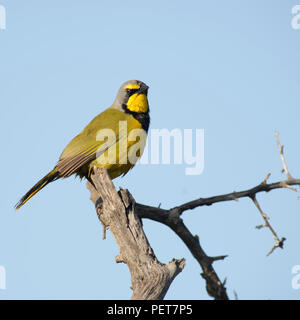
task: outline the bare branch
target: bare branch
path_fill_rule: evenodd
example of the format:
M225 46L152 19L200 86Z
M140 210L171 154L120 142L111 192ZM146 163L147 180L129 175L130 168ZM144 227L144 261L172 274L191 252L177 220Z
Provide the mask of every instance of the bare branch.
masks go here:
M157 221L166 225L172 229L183 241L187 246L192 254L200 265L203 271L202 276L206 281L207 292L216 299L228 299L225 286L221 282L212 266L213 261L221 259L214 259L206 255L199 242L199 237L194 237L186 227L180 217L183 212L189 210L202 206L208 206L218 202L237 200L239 198L248 197L252 199L257 193L264 192L268 192L276 189L285 188L288 186L300 184L300 179L295 179L267 184L267 179L271 176L268 174L262 183L250 189L207 198L201 198L191 201L168 210L155 207L148 206L141 204L136 204L136 213L142 218L146 218ZM271 254L276 247L281 247L282 249L285 238L279 239L275 232L267 220L269 218L264 212L260 211L267 224L259 226L256 228L268 227L273 234L275 241L275 245L267 255ZM227 256L220 256L224 258Z
M208 257L200 246L199 237L197 236L193 237L189 231L185 226L180 216L184 212L202 206L208 206L218 202L229 201L235 200L236 202L240 198L248 197L251 198L261 214L265 222L265 224L257 226L258 229L265 227L268 227L272 233L275 240L275 244L268 254L269 255L278 247L283 248L285 238L279 239L276 233L269 223L269 218L261 209L259 204L256 199L256 194L263 192L268 192L275 189L286 188L296 191L298 190L291 185L300 185L300 179L296 179L292 178L287 169L286 163L283 156L283 151L278 139L278 133L276 133L277 137L277 144L279 145L280 153L285 171L289 180L267 184L267 181L272 174L268 173L263 181L258 185L250 189L238 192L234 192L226 194L205 198L200 198L183 204L168 210L137 204L137 213L142 218L146 218L160 222L168 226L182 239L201 266L203 271L202 276L207 280L207 287L213 288L213 290L207 290L216 299L226 299L227 296L225 287L220 281L212 267L212 263L217 260L223 259L227 256L220 256L219 258ZM172 213L173 219L170 219Z
M286 238L282 237L279 241L276 239L274 246L273 246L267 255L268 256L278 247L283 248L284 240L285 242Z
M91 193L91 199L96 206L97 214L105 229L109 228L115 238L120 250L120 254L115 258L118 263L123 262L127 264L131 273L132 286L133 292L132 299L154 300L163 299L170 285L176 276L183 270L185 263L185 259L174 259L166 265L158 261L144 233L141 221L135 212L135 202L130 193L126 190L121 190L117 193L105 169L100 169L94 168L94 172L91 177L93 184L88 181L87 186Z
M271 173L268 173L265 178L262 182L263 186L264 185L268 182L267 181L271 175Z
M240 198L249 197L261 192L268 192L275 189L288 188L293 185L300 185L300 179L294 179L267 184L266 182L265 182L266 178L262 183L250 189L244 190L245 191L234 192L226 194L211 197L203 198L199 198L195 200L185 203L176 207L176 208L181 214L185 211L190 210L202 206L209 206L216 203L220 202L236 200ZM293 190L297 190L294 187Z
M279 151L283 167L283 173L284 171L286 175L288 179L288 180L292 180L293 178L289 172L287 167L283 152L283 150L284 146L280 144L279 139L279 134L277 131L275 132L277 140L277 144Z
M252 198L258 193L263 192L268 192L277 189L286 188L286 185L300 185L300 179L295 179L267 184L266 182L270 175L269 173L262 182L262 183L250 189L238 192L235 192L222 195L205 198L201 198L191 201L168 210L136 203L136 213L142 218L147 218L164 224L171 228L184 242L187 246L192 254L202 267L203 272L202 276L207 280L207 286L217 288L212 295L216 299L225 299L227 296L225 287L221 283L217 275L212 266L212 260L207 256L202 248L201 248L198 237L194 237L186 227L180 217L183 212L192 209L203 206L208 206L218 202L229 201L235 200L239 198L247 197ZM284 238L280 239L275 237L275 247L272 251L277 247L283 247ZM269 225L269 224L257 226L258 229ZM269 218L263 213L264 220Z
M136 203L136 212L139 217L153 220L164 224L170 228L181 238L200 265L203 271L201 275L206 281L206 289L209 295L218 300L228 300L225 285L220 280L212 265L214 261L225 259L228 256L208 257L200 245L199 237L192 234L185 225L179 215L180 211L175 208L167 210Z
M255 195L251 197L252 200L255 205L263 218L265 222L265 224L260 226L255 227L259 229L265 227L269 228L273 235L275 242L274 246L272 248L267 255L268 256L278 247L283 248L283 244L286 239L284 238L283 237L280 241L275 231L270 224L268 220L269 220L269 218L262 210L255 196Z
M290 185L289 185L284 181L282 181L281 184L283 188L287 188L293 191L297 192L297 189L293 187Z
M211 257L205 253L200 244L199 237L192 235L181 219L181 214L187 210L191 210L198 207L211 205L215 203L227 201L238 201L239 198L249 197L253 202L263 217L265 224L255 227L259 229L265 227L269 228L273 235L275 244L267 255L269 255L278 247L283 248L285 238L279 239L276 233L269 222L269 217L262 210L255 196L261 192L268 192L272 190L286 188L297 191L292 185L300 185L300 179L293 179L289 172L283 154L283 147L279 142L278 133L276 132L278 146L284 170L287 176L287 180L280 181L273 183L267 183L271 173L268 173L262 182L253 188L242 191L229 193L221 195L205 198L201 198L188 202L167 210L159 207L148 206L136 203L128 191L120 190L119 195L124 206L127 217L127 227L131 230L135 228L143 230L141 227L134 227L137 223L136 221L132 227L128 225L128 223L132 220L128 218L136 215L141 218L147 218L164 224L169 227L181 238L200 265L203 271L201 275L206 281L206 287L208 294L217 299L228 299L225 286L225 281L221 282L212 265L216 261L226 259L226 255ZM88 186L91 191L91 198L96 206L98 216L103 225L105 236L105 230L109 227L115 237L120 248L120 254L116 259L117 262L123 262L127 263L132 275L133 290L137 289L135 275L136 271L134 266L137 260L135 256L139 257L140 253L130 254L124 254L122 248L122 242L115 234L113 225L109 219L108 220L102 216L104 211L102 205L99 201L99 196L104 199L110 196L105 193L108 181L104 184L99 182L100 173L98 171L97 176L92 178L96 186L96 190L90 183ZM184 265L184 259L178 260L172 260L167 266L158 262L143 232L141 233L146 242L141 247L143 252L147 246L147 251L156 263L165 267L168 275L165 287L157 297L162 298L174 278L182 269ZM116 212L111 208L105 210L111 211L113 215L117 216ZM136 236L134 241L141 236ZM118 208L120 212L124 209ZM110 202L111 207L115 206ZM137 298L134 292L133 297ZM131 232L132 236L136 234Z

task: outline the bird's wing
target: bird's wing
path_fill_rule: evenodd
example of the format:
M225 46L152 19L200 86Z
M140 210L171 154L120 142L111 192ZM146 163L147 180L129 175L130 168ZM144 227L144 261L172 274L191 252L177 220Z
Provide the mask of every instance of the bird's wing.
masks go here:
M86 128L69 143L61 155L56 167L60 175L60 176L67 177L77 172L79 168L89 163L94 160L102 154L109 148L120 140L119 132L118 125L119 127L118 121L112 121L116 116L120 116L120 111L108 109L93 119ZM97 135L100 129L110 129L114 131L116 139L110 144L105 143L97 140ZM117 111L117 115L113 114Z
M101 151L101 144L97 141L93 142L95 143L89 145L85 144L80 148L79 148L74 152L68 152L68 156L62 155L56 167L60 175L60 176L67 177L78 171L80 167L93 161L96 157L104 152L110 147L108 146Z

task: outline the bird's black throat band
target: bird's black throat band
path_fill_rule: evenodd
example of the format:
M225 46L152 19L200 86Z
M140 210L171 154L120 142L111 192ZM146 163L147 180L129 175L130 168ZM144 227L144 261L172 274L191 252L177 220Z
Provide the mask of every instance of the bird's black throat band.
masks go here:
M125 113L131 114L135 119L141 123L143 129L144 129L147 133L149 128L150 122L150 117L148 111L147 113L135 112L132 111L127 108L126 104L123 104L122 107Z

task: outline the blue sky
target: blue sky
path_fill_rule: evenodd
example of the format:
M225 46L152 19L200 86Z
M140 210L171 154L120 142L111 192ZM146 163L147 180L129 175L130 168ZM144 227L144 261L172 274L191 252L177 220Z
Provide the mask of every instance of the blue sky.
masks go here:
M0 1L6 8L7 30L0 30L0 130L2 138L0 224L0 264L6 268L6 290L0 290L0 299L127 299L131 296L129 272L126 265L114 263L118 249L111 234L103 241L101 228L83 180L71 178L51 184L16 213L12 207L28 189L53 167L66 144L95 116L111 104L121 83L130 79L141 79L150 86L151 128L205 129L205 164L203 174L196 176L185 176L185 165L138 165L124 178L115 180L116 187L128 188L138 202L168 208L190 200L249 188L261 182L268 172L272 173L270 181L277 181L284 178L275 138L275 130L279 130L281 143L285 145L286 159L292 175L299 178L299 141L300 31L291 28L292 8L298 1L257 1L129 1ZM227 278L228 295L233 299L235 290L240 299L300 299L300 291L292 288L292 267L300 264L299 205L297 194L289 190L276 190L258 197L262 208L271 218L271 223L279 236L287 238L284 250L277 249L270 257L265 255L273 245L273 237L268 229L258 230L254 227L262 223L259 213L249 199L200 208L184 213L182 217L192 232L199 235L201 244L208 255L230 255L225 261L214 263L220 279ZM180 239L164 226L151 221L144 221L144 229L159 260L166 263L174 257L186 257L186 269L174 280L166 299L208 299L200 268Z

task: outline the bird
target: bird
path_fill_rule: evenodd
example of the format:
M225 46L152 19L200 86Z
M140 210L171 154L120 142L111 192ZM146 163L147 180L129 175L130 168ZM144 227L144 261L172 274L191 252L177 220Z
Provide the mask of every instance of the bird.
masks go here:
M26 203L26 202L48 184L61 178L67 178L74 174L91 182L91 177L94 167L102 168L106 168L107 172L111 179L124 175L131 169L142 155L146 142L147 135L150 123L150 114L148 99L148 91L149 87L143 82L139 80L129 80L122 84L112 105L98 115L76 136L70 141L61 154L57 163L53 169L33 186L18 202L15 206L16 211Z

